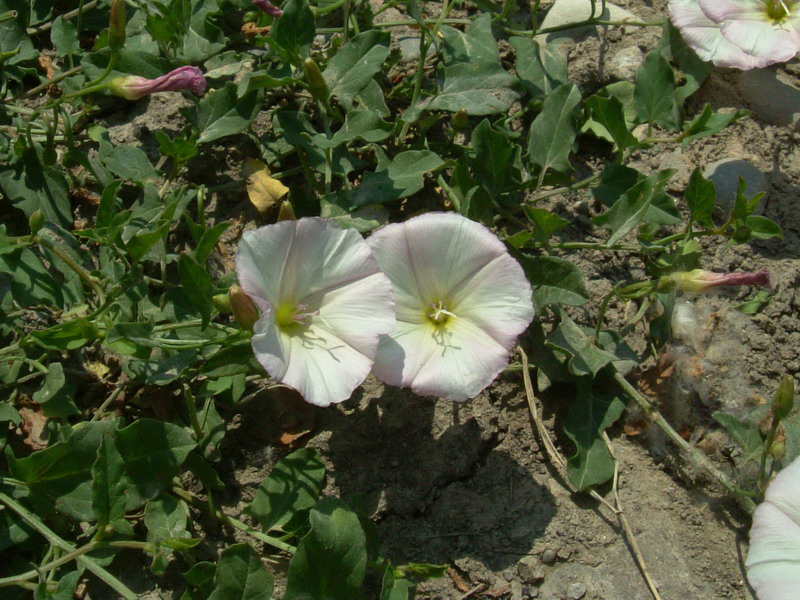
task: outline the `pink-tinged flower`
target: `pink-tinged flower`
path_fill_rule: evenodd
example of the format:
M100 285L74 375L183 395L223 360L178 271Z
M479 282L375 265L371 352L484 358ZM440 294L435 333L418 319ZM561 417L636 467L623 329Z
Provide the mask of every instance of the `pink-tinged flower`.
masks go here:
M320 218L305 218L295 221L284 221L244 233L235 259L240 285L262 312L253 329L252 346L256 357L273 379L299 391L307 401L318 406L326 406L346 400L370 372L378 345L379 335L389 333L395 327L393 286L381 271L367 244L354 229L342 229Z
M690 271L674 273L661 278L658 285L658 289L677 289L684 292L703 292L717 287L751 285L771 288L771 282L769 274L766 269L753 273L734 272L730 273L716 273L698 269Z
M267 0L252 0L253 4L266 13L270 15L275 18L279 17L284 13L281 9L273 4Z
M669 11L671 20L689 46L704 60L711 61L717 66L744 69L760 68L776 63L789 61L800 52L800 0L669 0Z
M779 473L767 488L764 502L758 506L753 516L753 523L750 532L750 547L746 562L747 578L755 590L759 600L797 600L800 596L800 457Z
M202 96L206 89L207 83L201 70L194 66L184 66L176 69L156 79L149 79L137 76L127 76L114 78L108 85L112 93L130 100L135 100L154 92L188 90L198 96Z
M490 384L507 365L509 353L517 338L529 325L534 315L531 288L520 265L510 256L502 242L485 227L454 213L429 213L400 224L391 224L373 233L368 241L379 264L394 286L397 308L397 326L393 332L381 337L373 371L378 378L391 385L410 387L417 393L461 401L474 397Z

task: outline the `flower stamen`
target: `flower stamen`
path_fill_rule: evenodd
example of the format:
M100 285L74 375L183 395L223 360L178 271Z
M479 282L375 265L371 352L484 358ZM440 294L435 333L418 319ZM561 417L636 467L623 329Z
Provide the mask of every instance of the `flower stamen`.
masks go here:
M433 312L427 313L427 318L434 324L438 326L443 326L451 317L455 319L456 315L450 311L448 307L442 300L435 303L430 303L428 306L433 309Z
M319 310L308 310L308 305L302 304L294 304L289 302L279 306L275 314L275 322L280 329L287 333L296 333L299 329L308 327L310 319L314 316L319 315Z
M785 0L766 0L766 11L769 18L775 22L778 23L782 22L788 16L790 12Z

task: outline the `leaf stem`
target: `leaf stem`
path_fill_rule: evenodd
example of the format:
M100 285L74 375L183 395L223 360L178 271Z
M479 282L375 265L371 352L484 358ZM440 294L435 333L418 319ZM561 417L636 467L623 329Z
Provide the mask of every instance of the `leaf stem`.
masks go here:
M36 236L35 241L51 251L82 279L88 283L97 296L101 305L105 303L106 297L104 292L95 278L91 275L70 256L50 240L40 236Z
M6 494L0 492L0 503L17 513L21 518L44 537L47 541L68 553L72 553L76 550L75 546L61 538L51 530L34 514ZM80 554L75 557L78 563L90 571L127 600L137 600L138 596L117 578L89 557ZM0 483L5 479L0 477Z

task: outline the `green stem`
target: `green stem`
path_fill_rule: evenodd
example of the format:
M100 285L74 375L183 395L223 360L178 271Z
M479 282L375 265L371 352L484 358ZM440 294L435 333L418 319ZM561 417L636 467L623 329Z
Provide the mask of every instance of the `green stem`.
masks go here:
M68 553L74 552L77 548L72 544L62 539L45 525L39 518L13 499L0 491L0 503L17 513L21 518L44 537L47 541ZM138 596L113 575L90 558L81 554L75 557L76 561L95 575L127 600L137 600ZM0 482L5 480L0 476Z
M773 417L770 429L767 436L760 460L759 469L759 476L758 481L759 485L759 489L764 490L766 487L768 476L766 472L766 461L775 439L780 422L780 420Z
M245 523L227 515L217 508L212 511L207 504L192 494L181 488L177 487L173 487L171 492L189 504L201 510L220 521L233 527L273 547L292 554L296 552L296 547L259 531L250 526Z
M184 398L187 410L193 430L194 430L196 441L199 443L204 437L202 428L199 422L195 403L195 399L189 388L188 384L184 384Z

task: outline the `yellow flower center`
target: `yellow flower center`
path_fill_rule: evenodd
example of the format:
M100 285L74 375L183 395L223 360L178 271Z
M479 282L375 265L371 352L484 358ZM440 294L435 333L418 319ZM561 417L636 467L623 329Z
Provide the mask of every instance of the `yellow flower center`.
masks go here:
M789 14L789 9L787 5L787 1L791 4L791 0L766 0L765 2L766 14L773 22L778 23L782 22Z
M309 311L307 305L301 304L296 304L289 302L285 302L278 306L275 312L275 322L278 328L285 333L290 334L295 334L300 332L307 327L312 316L319 314L319 311Z
M450 319L457 316L450 310L444 300L439 300L429 304L425 311L425 315L430 323L439 328L444 327Z

